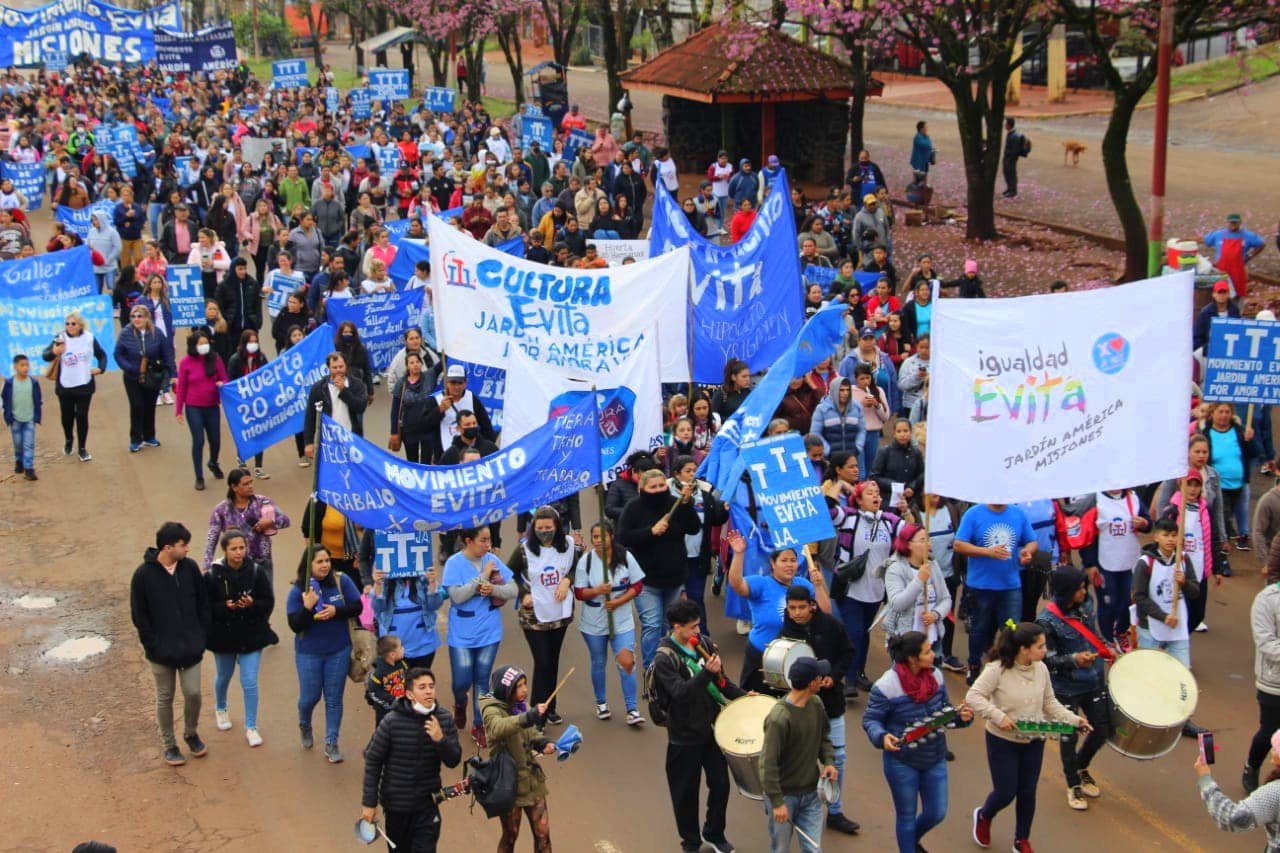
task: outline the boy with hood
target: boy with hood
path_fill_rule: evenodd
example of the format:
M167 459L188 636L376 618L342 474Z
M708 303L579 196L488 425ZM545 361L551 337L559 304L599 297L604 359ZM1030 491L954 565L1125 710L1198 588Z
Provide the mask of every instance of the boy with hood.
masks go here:
M1067 801L1070 808L1080 810L1088 809L1086 798L1101 797L1100 789L1087 770L1090 762L1106 742L1109 735L1109 707L1105 689L1105 661L1114 660L1114 655L1106 642L1100 637L1089 592L1088 574L1069 564L1058 568L1050 576L1050 599L1035 620L1045 631L1047 653L1044 662L1049 670L1055 696L1065 706L1087 718L1093 728L1080 745L1075 731L1061 738L1059 746L1067 788Z
M545 774L534 758L535 754L552 755L555 751L555 742L542 736L540 729L548 712L546 702L529 709L527 702L529 693L528 680L524 672L515 666L502 666L493 671L490 681L490 694L481 698L480 708L491 757L504 752L513 759L517 770L515 807L501 818L502 834L498 851L513 851L518 837L523 813L527 815L534 838L534 850L538 853L551 850Z
M863 407L852 402L852 390L844 376L838 376L831 380L827 395L815 408L808 432L821 436L828 445L829 452L845 451L861 456L867 433Z

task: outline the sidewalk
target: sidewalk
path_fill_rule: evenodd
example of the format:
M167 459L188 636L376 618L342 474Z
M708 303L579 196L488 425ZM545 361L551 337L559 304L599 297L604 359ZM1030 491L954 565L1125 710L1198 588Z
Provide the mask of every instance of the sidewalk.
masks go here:
M1063 102L1053 103L1048 100L1046 87L1022 85L1020 104L1009 104L1006 108L1006 115L1017 118L1050 118L1109 113L1112 101L1110 92L1103 89L1068 90ZM954 113L954 100L950 91L936 78L877 71L872 76L886 83L882 97L869 101L897 108L931 110Z

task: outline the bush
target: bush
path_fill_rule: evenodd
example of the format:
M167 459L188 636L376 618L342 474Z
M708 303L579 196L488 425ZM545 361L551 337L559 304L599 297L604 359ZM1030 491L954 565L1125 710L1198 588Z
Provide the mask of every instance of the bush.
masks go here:
M592 56L589 47L584 38L579 37L575 42L570 55L570 64L574 66L589 66L593 64Z
M289 32L284 22L278 17L260 10L257 17L257 24L260 50L264 56L281 55L289 55ZM251 49L253 44L253 33L254 23L252 13L245 12L233 15L232 20L237 45L245 49Z

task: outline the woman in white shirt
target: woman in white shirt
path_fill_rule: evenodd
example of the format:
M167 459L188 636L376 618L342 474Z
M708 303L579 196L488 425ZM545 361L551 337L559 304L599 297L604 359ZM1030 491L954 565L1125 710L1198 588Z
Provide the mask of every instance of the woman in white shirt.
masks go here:
M593 525L590 532L592 548L581 557L574 573L574 594L583 604L579 625L591 658L591 676L598 719L607 720L612 716L607 703L606 660L610 647L614 653L624 700L628 725L640 725L645 721L637 709L637 684L635 652L636 633L630 603L638 594L643 584L644 574L634 557L615 544L612 524L605 519Z
M370 277L363 280L361 284L362 293L368 295L382 293L390 293L395 291L395 285L387 274L387 267L383 261L375 259L370 262Z

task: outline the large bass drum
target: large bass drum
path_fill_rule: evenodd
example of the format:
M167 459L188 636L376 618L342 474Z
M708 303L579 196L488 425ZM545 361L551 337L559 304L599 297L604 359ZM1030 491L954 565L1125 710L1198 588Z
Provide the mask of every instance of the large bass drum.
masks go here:
M740 793L747 797L757 800L763 800L763 787L759 769L759 759L763 751L764 723L768 714L778 700L772 697L756 695L740 697L724 707L717 718L714 728L716 743L725 756L729 768Z
M767 644L762 656L761 670L764 682L769 686L777 690L788 691L789 687L786 674L794 661L802 657L816 658L814 651L808 644L800 640L784 638L778 638Z
M1108 742L1113 749L1128 757L1145 760L1159 758L1170 752L1179 742L1184 725L1194 712L1198 701L1198 688L1194 677L1188 668L1167 652L1151 649L1139 649L1123 655L1111 667L1107 676L1107 686L1111 701L1110 716L1111 732Z

